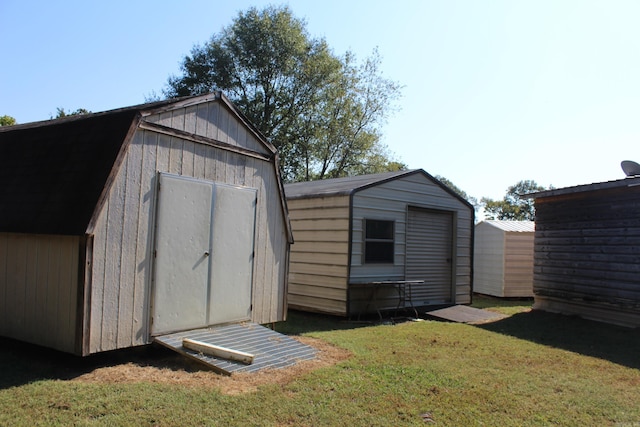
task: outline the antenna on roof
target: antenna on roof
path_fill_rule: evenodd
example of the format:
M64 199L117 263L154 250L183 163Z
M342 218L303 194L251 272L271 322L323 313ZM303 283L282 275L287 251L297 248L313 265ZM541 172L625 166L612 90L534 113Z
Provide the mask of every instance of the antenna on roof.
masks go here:
M621 162L621 167L627 177L631 177L640 175L640 164L637 163L633 161L627 160L625 160Z

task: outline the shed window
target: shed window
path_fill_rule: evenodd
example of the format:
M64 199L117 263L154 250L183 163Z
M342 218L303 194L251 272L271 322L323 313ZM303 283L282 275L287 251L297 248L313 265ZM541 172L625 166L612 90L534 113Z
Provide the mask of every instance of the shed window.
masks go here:
M365 244L364 263L394 263L394 221L365 219Z

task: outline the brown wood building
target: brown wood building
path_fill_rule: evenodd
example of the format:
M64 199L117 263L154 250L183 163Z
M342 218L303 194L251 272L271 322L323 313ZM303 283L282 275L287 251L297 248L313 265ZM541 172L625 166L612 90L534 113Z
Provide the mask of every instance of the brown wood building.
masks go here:
M470 204L423 170L413 170L289 184L285 188L293 232L296 241L291 250L289 289L289 307L297 309L346 316L397 307L399 303L404 306L422 307L438 305L471 303L474 208Z
M288 252L292 239L275 149L220 92L208 95L152 103L105 112L0 128L0 335L81 355L146 344L156 336L175 331L248 320L261 324L285 319Z
M544 191L530 195L535 199L536 223L534 255L534 308L549 311L580 316L591 319L634 327L640 326L640 178L636 177L607 182Z

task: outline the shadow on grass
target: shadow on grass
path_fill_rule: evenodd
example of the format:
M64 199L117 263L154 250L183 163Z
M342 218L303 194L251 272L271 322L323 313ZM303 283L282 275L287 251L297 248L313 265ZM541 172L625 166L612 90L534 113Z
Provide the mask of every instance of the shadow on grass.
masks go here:
M477 325L483 329L558 348L606 360L640 370L640 329L633 329L587 320L577 317L557 314L534 310L529 312L516 314L504 319L495 322Z
M363 327L371 326L385 322L390 322L390 319L382 320L376 315L363 316L361 320L350 320L345 318L323 314L310 313L293 310L288 311L287 321L276 323L274 329L278 332L288 335L299 335L310 332L352 329Z
M6 338L0 337L0 390L42 380L71 380L100 368L117 366L132 363L139 366L149 366L158 368L193 372L205 369L202 365L162 346L155 344L94 354L86 357L82 357ZM378 318L367 320L361 322L349 321L344 318L291 311L286 322L275 323L275 330L286 335L299 335L307 332L343 329L351 329L375 324Z
M81 357L42 347L6 338L0 338L0 390L42 380L71 380L100 368L109 367L131 363L141 366L150 366L175 370L196 371L202 369L201 365L191 361L170 350L156 344L95 354L85 357Z

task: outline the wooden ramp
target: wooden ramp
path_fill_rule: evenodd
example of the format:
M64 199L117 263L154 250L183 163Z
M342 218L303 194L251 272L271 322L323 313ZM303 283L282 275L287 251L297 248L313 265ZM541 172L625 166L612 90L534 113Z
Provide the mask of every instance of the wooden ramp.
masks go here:
M462 305L456 305L427 312L426 315L436 319L450 321L460 323L466 323L473 324L482 323L499 320L506 317L505 315L489 311Z
M277 369L293 365L298 361L315 359L316 355L316 350L289 337L257 324L251 323L243 323L181 332L155 337L155 341L190 358L205 364L210 368L220 373L229 375L235 372L255 372L266 368ZM253 363L248 365L240 362L213 357L182 347L184 337L213 345L253 354L255 357Z

